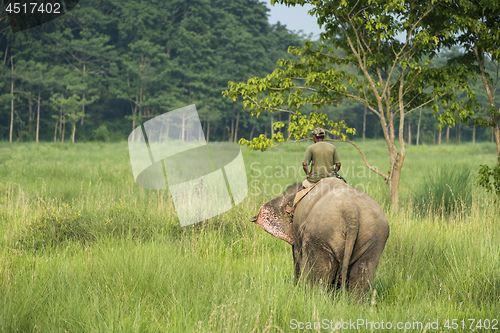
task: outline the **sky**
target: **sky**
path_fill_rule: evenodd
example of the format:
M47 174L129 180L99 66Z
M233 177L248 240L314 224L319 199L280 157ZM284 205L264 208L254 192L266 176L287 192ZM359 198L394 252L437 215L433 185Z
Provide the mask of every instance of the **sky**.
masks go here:
M263 0L267 5L270 10L269 15L269 22L275 25L278 21L282 24L286 25L289 30L296 31L302 30L306 35L313 34L313 39L317 39L322 31L316 22L315 18L307 13L312 6L310 5L290 7L279 4L271 5L269 0Z

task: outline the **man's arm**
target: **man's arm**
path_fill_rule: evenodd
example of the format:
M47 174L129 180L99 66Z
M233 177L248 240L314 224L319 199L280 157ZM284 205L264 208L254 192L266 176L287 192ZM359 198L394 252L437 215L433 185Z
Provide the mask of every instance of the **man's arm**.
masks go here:
M338 172L340 170L341 166L340 159L337 150L334 145L333 160L333 161L336 166L336 171Z
M303 163L302 162L303 169L306 175L306 178L308 178L310 174L309 175L308 165L311 161L312 157L312 154L310 150L310 148L309 146L306 150L304 158Z
M305 172L306 176L307 179L309 176L308 164L304 162L302 164L304 172Z

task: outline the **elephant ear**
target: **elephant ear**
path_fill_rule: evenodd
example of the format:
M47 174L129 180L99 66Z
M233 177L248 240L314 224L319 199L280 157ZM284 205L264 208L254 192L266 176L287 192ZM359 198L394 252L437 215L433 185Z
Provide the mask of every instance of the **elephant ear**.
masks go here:
M281 197L277 197L261 206L259 213L251 221L261 226L266 231L275 237L285 241L291 245L294 245L294 239L292 229L292 216L286 212L286 207L289 203L286 195Z

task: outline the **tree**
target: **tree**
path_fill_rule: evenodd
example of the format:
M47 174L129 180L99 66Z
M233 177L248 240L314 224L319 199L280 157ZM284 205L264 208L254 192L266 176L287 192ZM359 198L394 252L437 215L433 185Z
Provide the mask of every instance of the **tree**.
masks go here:
M28 121L30 130L28 135L31 135L32 120L36 122L35 133L35 141L39 142L41 107L41 96L44 91L48 90L50 86L54 85L56 82L55 78L51 77L48 70L48 64L31 60L28 61L22 60L17 63L17 76L21 83L22 91L18 89L17 93L25 97L29 106L29 117ZM33 108L34 105L36 109L36 116L34 111Z
M82 77L77 80L82 81L81 89L77 93L81 96L82 106L81 126L85 117L87 102L91 99L85 97L98 95L97 84L91 84L100 76L109 75L110 60L114 56L113 52L114 46L109 44L111 38L107 33L105 27L110 24L113 20L109 15L105 15L105 11L109 5L109 1L94 0L90 0L87 6L78 6L62 17L59 23L60 30L57 30L49 34L50 39L53 47L53 53L60 57Z
M80 90L77 94L81 95L82 106L82 112L81 122L82 126L85 113L85 107L87 104L83 101L90 100L85 96L92 95L96 95L96 89L89 89L89 76L104 75L104 68L108 67L107 58L112 46L106 45L109 40L109 36L99 34L95 31L83 29L77 35L68 29L62 34L53 34L53 39L56 49L73 69L82 77L77 79L82 82ZM72 15L76 15L80 11L74 11Z
M139 40L129 44L130 50L127 54L123 56L122 63L125 71L126 79L126 87L122 87L122 93L120 97L125 98L130 101L132 108L132 116L128 118L132 120L132 128L142 123L142 118L145 116L144 111L150 106L151 98L159 90L155 90L155 86L159 86L165 78L165 62L168 56L162 50L161 46L155 44L147 40Z
M360 152L367 167L384 178L387 184L392 208L399 209L399 183L406 152L404 137L405 115L426 106L438 109L441 103L455 109L462 107L458 101L454 101L455 91L463 89L470 93L461 69L450 63L437 68L429 67L430 60L438 53L437 41L450 35L446 28L432 30L424 29L435 18L445 1L427 1L345 0L324 1L310 0L277 0L271 2L295 6L309 3L314 6L310 13L316 16L319 25L325 27L325 32L321 34L319 45L314 46L312 42L306 42L303 47L293 47L288 51L300 57L300 61L284 60L277 61L280 67L264 78L253 78L244 83L230 82L225 96L232 99L243 98L245 107L251 109L251 115L258 116L265 112L288 112L292 116L287 128L296 140L306 137L315 126L326 126L328 131L339 138L353 144ZM352 100L366 107L378 117L387 146L390 166L389 172L385 172L369 164L362 150L346 136L356 132L343 121L337 122L329 120L326 114L319 111L322 107L335 104L344 99ZM239 142L255 149L265 149L285 140L279 131L270 139L263 135L250 141L243 139ZM305 106L312 106L313 111L306 115L300 110ZM275 128L285 127L283 122L275 122ZM354 75L345 66L355 70ZM402 42L397 36L404 36Z
M71 122L72 128L72 132L71 136L72 140L72 143L75 143L76 129L76 123L84 116L82 112L77 110L83 103L80 96L74 94L68 97L67 98L58 93L51 97L51 101L54 105L58 107L61 113L59 120L64 126L67 121ZM63 129L61 141L64 141L64 131Z
M27 130L32 134L28 138L36 141L35 118L39 121L39 140L49 140L56 121L55 135L60 138L66 125L71 125L70 119L62 114L62 110L51 97L57 93L66 100L75 94L79 96L80 110L74 115L84 114L76 124L77 140L90 139L98 126L106 125L113 138L125 138L130 132L130 124L135 120L135 126L158 113L195 103L204 127L210 134L210 140L234 139L251 132L253 123L242 116L242 107L223 98L220 93L227 85L228 80L245 80L250 77L269 73L278 58L286 56L286 45L299 45L300 37L281 26L270 26L267 20L265 4L256 0L151 0L146 2L109 0L90 0L80 3L72 10L58 19L34 28L13 34L5 15L0 13L0 50L3 62L0 72L0 139L8 140L12 132L12 140ZM71 89L64 77L72 72ZM254 47L247 48L249 41ZM255 133L261 128L256 125Z
M174 25L172 21L173 13L168 10L170 2L156 0L151 2L145 8L143 3L130 1L125 2L112 0L116 20L116 26L119 38L115 40L117 54L113 60L117 66L116 70L111 79L110 89L116 98L127 101L132 111L124 117L132 123L132 129L141 124L144 118L152 118L158 109L172 104L175 87L169 74L173 66L170 62L170 54L168 49L167 42L172 36Z
M443 40L441 44L448 47L457 44L463 49L464 53L449 59L456 62L471 72L470 76L479 75L483 87L487 97L488 105L479 105L474 95L469 97L476 108L476 112L465 113L455 109L448 110L440 116L441 121L454 126L457 121L467 123L472 119L474 124L483 127L491 127L494 133L497 153L497 161L500 157L500 131L499 127L500 115L499 105L495 101L496 93L498 86L500 66L500 32L499 28L500 20L500 3L486 0L460 0L454 2L442 13L443 17L438 21L449 26L453 33L452 38Z
M60 92L53 94L50 98L52 105L56 106L60 113L59 112L58 122L63 125L62 142L64 139L64 132L66 121L70 123L72 127L71 137L72 139L72 143L74 143L76 138L76 123L82 119L85 115L82 110L82 106L91 104L97 100L98 96L81 97L80 92L86 89L86 83L80 73L77 69L66 66L60 69L59 81L58 83Z
M499 105L495 100L499 80L500 64L500 32L498 28L500 21L500 3L484 0L460 0L453 3L442 13L443 17L437 23L450 25L453 32L453 38L445 39L440 43L446 46L458 44L465 51L462 55L454 57L450 60L456 62L472 73L479 75L485 93L487 97L487 105L482 105L476 100L476 96L470 96L470 103L475 105L475 112L466 113L455 110L449 110L440 116L441 122L453 125L457 122L468 124L472 118L473 126L490 127L494 133L497 156L497 165L492 168L486 165L481 165L478 175L479 184L488 190L500 196L500 131L499 127L500 115Z

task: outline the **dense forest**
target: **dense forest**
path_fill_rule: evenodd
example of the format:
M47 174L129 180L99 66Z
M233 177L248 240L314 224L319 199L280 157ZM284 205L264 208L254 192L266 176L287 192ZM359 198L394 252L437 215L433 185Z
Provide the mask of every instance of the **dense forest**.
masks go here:
M75 8L62 17L38 27L15 33L10 28L4 7L0 19L0 46L2 66L0 66L0 140L21 141L50 141L125 140L133 128L153 117L186 105L196 104L206 137L209 141L236 140L242 137L249 138L272 130L273 115L267 115L258 119L250 118L240 102L233 102L222 97L221 92L226 89L228 81L245 81L254 76L263 76L272 71L279 58L288 57L287 50L289 46L302 44L304 37L288 30L282 24L270 25L267 18L268 9L265 4L256 0L216 0L170 1L152 0L141 2L125 0L82 0ZM409 115L409 140L414 143L432 144L447 140L457 141L492 140L491 130L459 125L453 129L446 128L440 134L437 120L430 110L423 109ZM381 135L379 122L361 105L342 101L338 106L325 110L331 117L344 120L357 130L357 137L376 138ZM446 61L447 54L443 54L441 61Z

